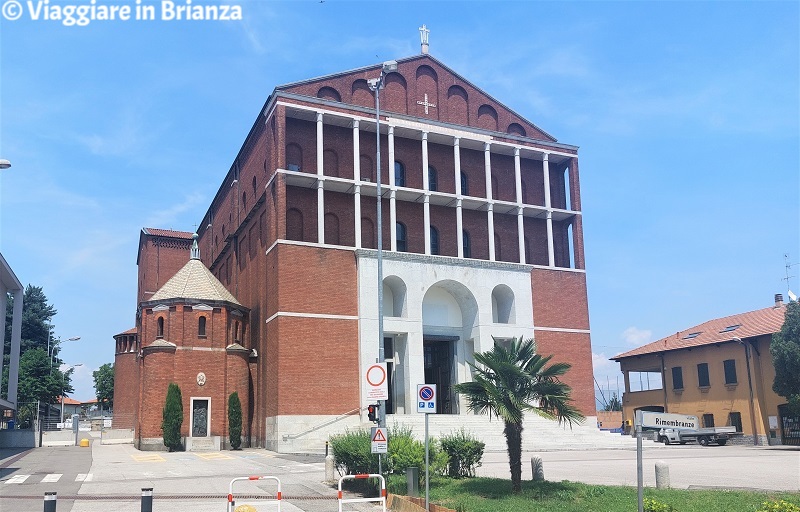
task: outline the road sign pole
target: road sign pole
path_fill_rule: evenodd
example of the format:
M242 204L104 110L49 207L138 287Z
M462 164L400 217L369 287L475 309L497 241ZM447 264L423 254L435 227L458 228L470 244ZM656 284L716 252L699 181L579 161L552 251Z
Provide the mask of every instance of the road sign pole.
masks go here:
M643 512L643 469L642 424L642 411L636 411L635 422L635 428L637 443L637 490L638 512Z
M429 414L425 414L425 509L426 511L430 510L429 503Z

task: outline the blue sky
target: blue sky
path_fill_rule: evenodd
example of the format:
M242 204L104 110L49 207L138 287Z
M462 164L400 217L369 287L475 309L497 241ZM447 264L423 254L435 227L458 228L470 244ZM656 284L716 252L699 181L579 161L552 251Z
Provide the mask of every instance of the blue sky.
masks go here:
M591 328L598 381L616 387L617 367L606 358L709 319L770 306L774 293L786 293L784 254L794 263L800 261L800 4L793 2L367 2L324 1L267 2L215 0L207 3L241 5L243 21L95 21L84 27L32 19L26 5L21 19L0 21L0 158L11 159L13 167L0 173L0 249L23 283L40 285L59 312L54 321L57 336L83 338L64 344L62 354L68 364L84 363L75 374L76 399L93 397L91 371L114 358L113 335L134 326L137 240L144 226L189 230L199 222L268 95L276 85L418 54L418 26L430 27L430 53L559 140L579 147ZM78 0L50 1L50 5L89 4ZM800 279L793 277L789 285L800 294ZM114 3L135 6L135 0Z

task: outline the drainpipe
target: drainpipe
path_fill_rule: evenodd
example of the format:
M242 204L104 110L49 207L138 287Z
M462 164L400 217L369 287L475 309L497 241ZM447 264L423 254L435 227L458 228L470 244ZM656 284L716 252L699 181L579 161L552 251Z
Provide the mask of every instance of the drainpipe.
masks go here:
M753 430L753 444L757 447L758 441L756 424L754 410L754 401L752 381L750 366L750 355L748 346L740 337L735 337L732 339L744 347L746 359L746 363L750 403L749 406L750 409L751 423Z
M664 356L663 351L660 355L661 361L661 368L662 386L663 394L664 412L668 414L668 405L666 380Z

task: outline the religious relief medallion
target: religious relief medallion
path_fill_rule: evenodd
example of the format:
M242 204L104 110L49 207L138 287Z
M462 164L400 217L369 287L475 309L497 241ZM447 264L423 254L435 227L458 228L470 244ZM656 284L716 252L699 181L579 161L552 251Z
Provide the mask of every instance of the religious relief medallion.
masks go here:
M204 386L206 382L206 375L202 372L201 372L197 374L196 381L199 386Z

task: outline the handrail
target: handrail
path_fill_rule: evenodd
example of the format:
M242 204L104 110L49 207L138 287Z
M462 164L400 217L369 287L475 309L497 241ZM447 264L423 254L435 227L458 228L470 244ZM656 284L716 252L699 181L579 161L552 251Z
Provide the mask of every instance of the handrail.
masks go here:
M343 419L356 413L360 413L364 408L360 407L349 411L335 418L326 421L303 432L295 434L285 434L283 437L283 441L294 440L332 424L342 420Z

